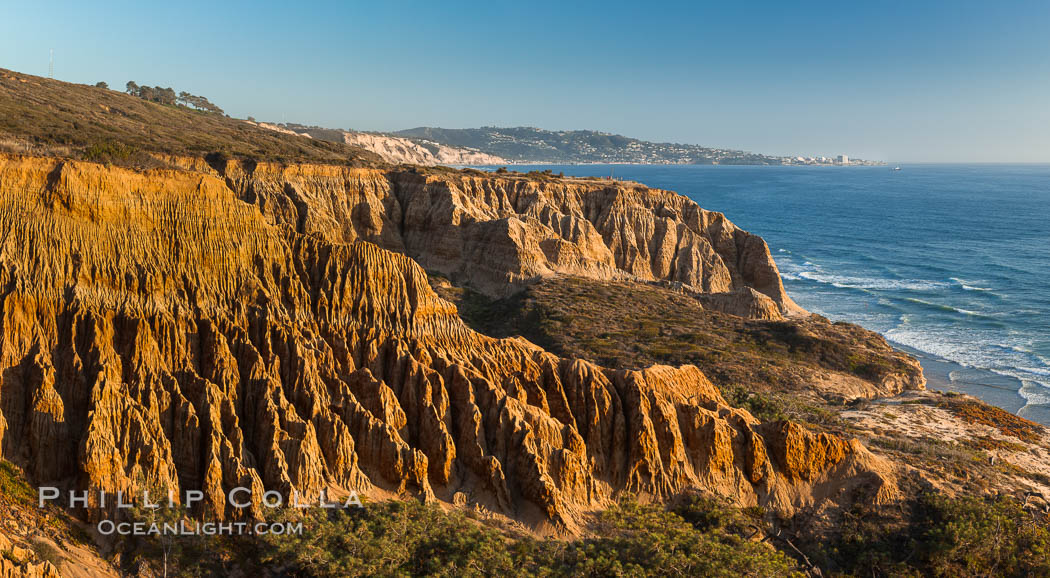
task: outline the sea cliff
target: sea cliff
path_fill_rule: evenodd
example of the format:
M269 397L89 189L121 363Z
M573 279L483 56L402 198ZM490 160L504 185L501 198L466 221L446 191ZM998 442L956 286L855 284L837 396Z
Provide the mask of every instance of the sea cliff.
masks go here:
M357 490L471 503L552 531L575 531L579 514L608 504L624 490L662 498L696 485L730 495L742 504L763 504L787 513L838 494L833 488L867 484L878 501L896 495L893 469L856 442L786 422L762 423L744 410L732 408L697 367L656 367L636 371L610 370L584 360L559 358L521 339L493 339L474 332L458 318L455 306L433 293L420 262L491 290L545 273L676 280L700 292L759 284L776 311L792 311L762 241L668 193L596 184L559 184L453 174L436 176L318 166L209 165L183 159L181 168L145 172L56 159L6 156L0 162L3 311L3 457L23 467L37 483L84 490L133 491L141 484L204 490L206 512L220 518L236 515L222 497L234 487L293 491L306 497ZM632 230L613 228L635 214ZM496 250L464 252L473 242ZM545 241L566 246L544 252Z

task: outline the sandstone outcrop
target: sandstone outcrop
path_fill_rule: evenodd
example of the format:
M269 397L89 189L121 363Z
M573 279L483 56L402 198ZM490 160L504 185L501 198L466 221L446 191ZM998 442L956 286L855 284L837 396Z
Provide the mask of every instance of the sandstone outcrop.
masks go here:
M730 314L753 319L776 320L782 317L780 309L772 298L749 287L745 287L731 292L700 294L697 298L705 308L719 311Z
M60 544L41 536L41 527L23 526L23 520L7 518L5 527L0 529L0 578L115 578L119 575L111 565L101 558L97 552L81 544L66 542ZM21 516L39 524L47 524L48 520L35 517L31 514ZM9 510L4 514L12 514Z
M425 166L448 165L492 165L507 164L508 161L498 156L467 148L457 147L426 141L374 133L328 129L320 129L321 137L327 140L337 140L375 153L386 162L393 164L407 164ZM262 122L253 124L263 128L284 134L314 138L308 127L294 128Z
M386 161L395 164L411 164L427 166L442 165L490 165L507 164L506 160L498 156L476 150L423 141L415 141L404 138L378 134L349 131L343 131L343 142L355 146L369 150L379 155Z
M341 167L184 164L187 169L139 171L47 158L0 156L0 439L3 458L21 465L34 482L83 490L140 491L141 486L204 490L206 510L221 518L240 515L222 499L231 488L274 489L307 497L357 490L470 503L550 529L572 531L579 514L607 504L624 490L660 499L697 485L731 497L741 504L765 504L785 513L860 486L884 500L895 493L891 469L859 444L783 422L765 424L727 403L699 369L692 366L613 371L585 361L559 358L521 339L492 339L471 331L430 287L421 264L491 289L557 272L674 280L710 292L752 286L785 311L792 310L763 241L674 194L606 183L530 184L525 180L453 174L434 176Z
M257 205L271 223L289 225L301 233L316 233L335 243L363 239L412 257L428 271L438 272L493 296L505 295L534 280L551 275L567 274L597 279L632 279L669 282L695 292L724 294L720 307L742 311L760 310L764 316L776 314L755 306L755 298L743 289L750 287L773 301L782 316L804 313L787 295L765 241L738 228L719 213L707 211L681 195L629 183L595 180L540 180L514 176L486 175L449 171L377 170L322 166L284 166L229 163L218 169L241 199Z

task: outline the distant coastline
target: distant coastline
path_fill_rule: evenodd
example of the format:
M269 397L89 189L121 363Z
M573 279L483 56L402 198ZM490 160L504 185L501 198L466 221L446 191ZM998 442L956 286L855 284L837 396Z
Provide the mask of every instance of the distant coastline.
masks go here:
M583 165L624 164L640 165L817 166L885 166L884 162L853 158L846 154L831 156L776 156L731 149L688 144L651 142L619 135L589 130L552 131L531 127L456 129L423 127L387 133L334 129L290 123L258 123L261 127L280 132L297 134L315 139L359 146L377 154L391 163L473 165Z
M877 161L851 162L847 164L825 163L806 164L802 163L766 164L714 163L650 162L601 162L597 161L577 162L526 161L510 161L502 163L478 165L474 164L457 165L461 167L484 168L495 168L501 166L514 167L537 166L665 166L728 166L741 167L745 166L766 167L782 167L786 166L809 167L859 167L888 166L887 162Z
M391 136L410 139L423 143L467 148L502 157L512 164L639 164L662 165L796 165L813 166L882 165L882 162L851 158L848 154L840 153L833 156L812 155L785 156L769 155L733 149L688 144L646 141L621 135L589 130L553 131L532 127L485 127L470 129L450 129L431 127L419 127L391 133Z

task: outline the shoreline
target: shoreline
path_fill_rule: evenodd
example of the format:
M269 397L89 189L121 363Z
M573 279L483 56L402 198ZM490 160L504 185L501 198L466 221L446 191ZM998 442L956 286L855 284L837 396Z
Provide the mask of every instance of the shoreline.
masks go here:
M990 404L1050 428L1050 407L1038 405L1028 405L1026 400L1020 393L1024 385L1021 380L1011 376L1005 376L986 369L972 368L952 361L946 360L901 344L888 340L891 346L916 358L920 363L927 381L927 389L945 392L951 392L968 394Z

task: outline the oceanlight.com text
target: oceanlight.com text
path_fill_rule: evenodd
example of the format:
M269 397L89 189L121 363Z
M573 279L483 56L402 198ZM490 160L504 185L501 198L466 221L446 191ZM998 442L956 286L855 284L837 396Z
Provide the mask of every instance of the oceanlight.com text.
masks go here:
M38 506L42 508L50 503L71 507L110 507L131 512L132 517L147 515L155 517L158 510L172 510L176 519L133 520L123 521L104 519L98 522L96 528L101 536L172 536L303 535L303 522L234 521L222 522L195 520L186 514L190 508L204 500L203 492L196 490L188 491L181 495L168 491L163 498L152 496L147 489L140 494L119 492L110 494L103 491L92 493L87 491L62 493L57 487L38 487ZM302 498L294 490L287 499L280 492L268 491L254 499L251 488L238 487L231 490L224 496L226 504L236 509L243 509L256 505L268 509L286 508L300 510L313 508L336 509L360 508L364 505L353 490L341 501L330 501L325 490L312 500Z
M208 536L227 535L303 535L303 522L204 522L182 521L172 523L116 522L110 520L101 520L97 526L98 532L103 535L136 536L181 536L204 535Z

